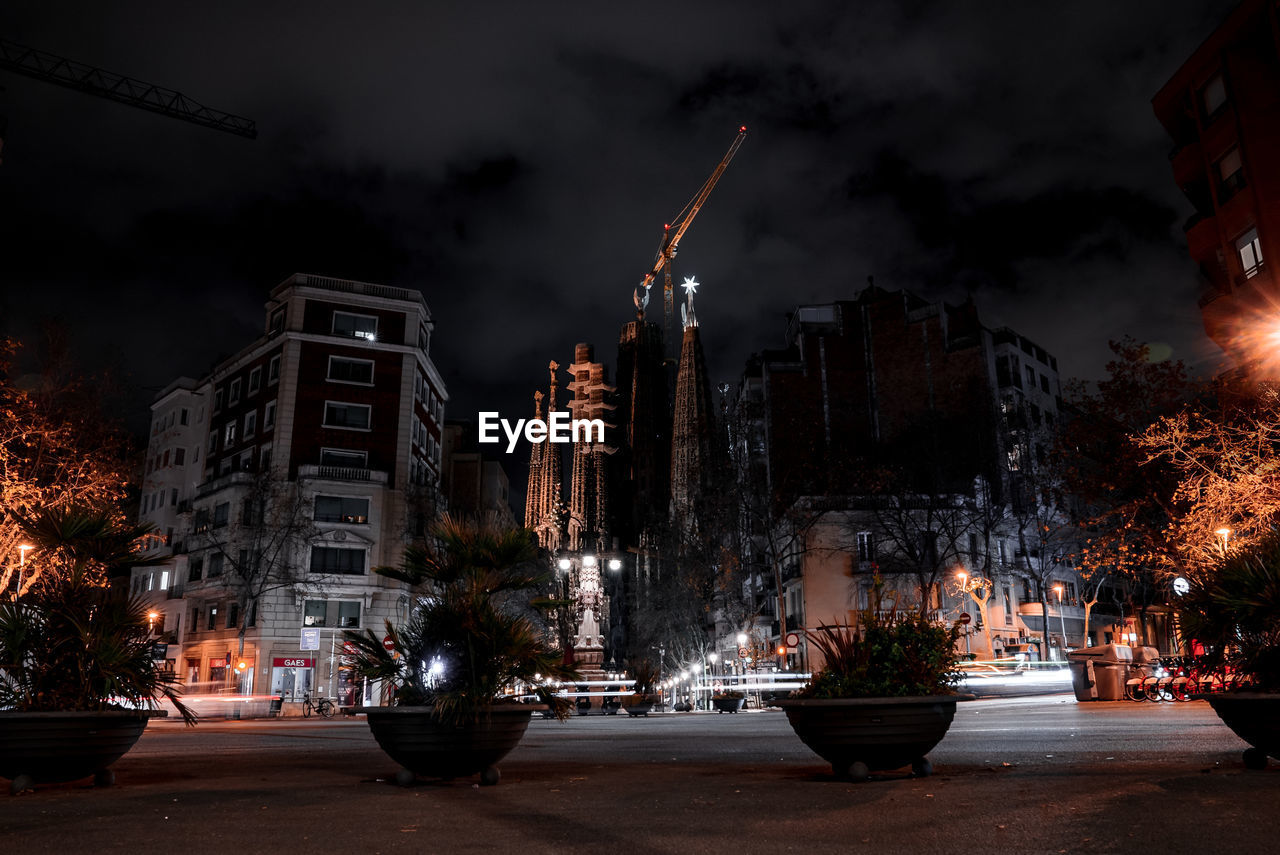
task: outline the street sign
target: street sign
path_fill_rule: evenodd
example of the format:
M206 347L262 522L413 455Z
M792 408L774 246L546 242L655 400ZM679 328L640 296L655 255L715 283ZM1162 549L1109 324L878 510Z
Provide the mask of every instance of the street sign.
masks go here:
M742 659L748 658L748 649L744 646L740 646L738 649L738 657Z
M795 649L798 646L800 639L800 634L797 632L788 632L785 641L787 647Z
M963 612L959 618L959 622L966 625L970 623L972 619L971 615L967 612Z
M395 646L393 638L389 634L382 639L382 644L385 649L389 651L395 651Z
M320 648L320 629L305 629L301 629L300 650L309 650L318 651Z

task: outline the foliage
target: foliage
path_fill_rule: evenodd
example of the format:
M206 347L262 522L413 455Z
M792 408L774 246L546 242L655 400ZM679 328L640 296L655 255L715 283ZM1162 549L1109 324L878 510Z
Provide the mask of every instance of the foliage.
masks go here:
M1257 687L1269 691L1280 691L1280 532L1272 531L1251 547L1235 551L1222 561L1216 572L1193 580L1190 591L1178 599L1177 606L1183 636L1204 644L1210 667L1221 672L1227 670L1250 677Z
M739 700L744 698L745 696L743 692L735 690L729 690L716 693L713 696L713 700Z
M109 587L107 580L117 569L141 563L140 554L146 528L127 525L109 513L72 508L47 509L29 521L24 533L37 548L33 558L51 569L24 598L0 604L0 707L26 711L99 711L113 708L121 700L134 707L156 707L161 696L170 699L189 725L196 719L181 703L174 673L163 670L152 655L146 605L123 589Z
M0 339L0 591L9 592L16 584L20 559L18 547L23 541L21 517L34 515L41 509L106 506L124 498L128 477L125 443L121 434L106 417L100 397L104 383L98 378L90 382L71 373L55 338L42 374L23 378L21 385L15 378L13 364L18 348L13 340ZM56 565L46 562L22 569L23 594Z
M1068 408L1072 414L1060 449L1064 482L1070 485L1078 503L1077 516L1086 543L1076 556L1081 572L1088 576L1114 573L1128 577L1143 587L1151 567L1170 565L1177 549L1167 526L1173 514L1171 503L1178 477L1171 467L1153 459L1149 449L1142 449L1135 439L1162 417L1171 415L1203 394L1202 385L1189 378L1186 366L1179 360L1153 361L1149 346L1127 337L1110 343L1116 357L1107 364L1108 377L1091 389L1077 383L1067 389Z
M824 657L824 667L798 695L816 699L924 696L953 693L960 678L956 645L961 629L959 622L947 626L933 622L919 608L900 609L895 597L891 597L890 607L885 609L883 582L877 577L872 589L869 608L859 611L853 624L822 625L815 630L806 629L805 634Z
M645 695L655 693L659 675L658 669L651 659L641 658L631 661L627 670L634 681L632 689L636 695Z
M1153 424L1136 440L1153 464L1168 464L1178 477L1171 494L1171 517L1166 534L1176 548L1174 568L1185 575L1215 574L1225 548L1248 548L1269 538L1280 518L1280 395L1274 387L1263 386L1252 389L1219 388L1214 405L1188 408ZM1228 530L1229 540L1224 543L1223 530Z
M356 652L346 659L358 676L392 682L397 705L431 705L440 721L460 724L479 720L504 691L519 682L535 685L535 692L562 718L569 707L537 680L574 680L578 673L560 660L562 654L545 640L545 633L521 609L544 604L529 595L546 581L530 530L500 527L492 517L482 523L445 516L435 528L429 546L408 548L401 568L376 568L377 573L412 584L420 595L417 606L404 626L385 625L395 651L387 651L372 629L344 634Z

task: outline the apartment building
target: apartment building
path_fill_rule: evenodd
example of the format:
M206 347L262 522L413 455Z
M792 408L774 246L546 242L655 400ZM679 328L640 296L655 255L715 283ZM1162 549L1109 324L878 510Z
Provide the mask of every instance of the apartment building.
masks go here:
M399 564L404 547L438 507L446 387L429 354L434 320L419 291L297 273L273 289L267 302L262 335L198 381L178 380L152 403L153 430L141 517L163 531L164 566L134 569L135 590L150 590L156 610L164 600L162 631L171 643L166 655L185 682L237 686L241 691L282 693L289 700L310 692L338 698L342 704L360 703L362 687L353 686L340 666L343 630L369 628L380 633L385 619L404 619L409 604L401 585L371 572L373 567Z

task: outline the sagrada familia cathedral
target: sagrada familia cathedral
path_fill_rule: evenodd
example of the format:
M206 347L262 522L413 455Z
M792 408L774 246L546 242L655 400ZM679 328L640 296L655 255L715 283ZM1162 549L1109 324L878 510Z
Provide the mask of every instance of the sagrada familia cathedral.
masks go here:
M643 309L621 329L618 347L616 385L610 385L605 364L594 360L594 349L587 343L576 344L565 405L572 419L600 419L606 423L605 440L572 444L567 497L564 491L564 464L561 444L545 442L532 444L524 524L537 532L540 545L551 553L573 611L560 643L571 648L580 673L589 678L608 670L622 671L624 660L638 651L628 650L627 617L672 558L669 532L697 526L696 509L714 470L728 463L718 459L715 410L693 300L697 282L686 281L682 341L673 385L661 327L643 318ZM551 361L548 392L534 392L534 417L545 420L560 407L561 364Z

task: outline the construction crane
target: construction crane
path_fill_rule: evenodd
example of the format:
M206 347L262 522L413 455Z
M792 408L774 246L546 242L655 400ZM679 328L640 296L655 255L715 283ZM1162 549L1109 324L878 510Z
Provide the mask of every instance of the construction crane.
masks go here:
M664 275L663 302L664 342L670 356L675 346L672 336L673 292L671 266L681 240L746 137L746 126L741 126L737 136L718 165L696 194L672 221L664 226L662 239L652 269L644 275L633 296L637 311L637 319L643 320L649 300L649 291L660 272Z
M79 91L206 127L252 139L257 135L255 121L207 107L176 91L130 78L0 38L0 68Z

